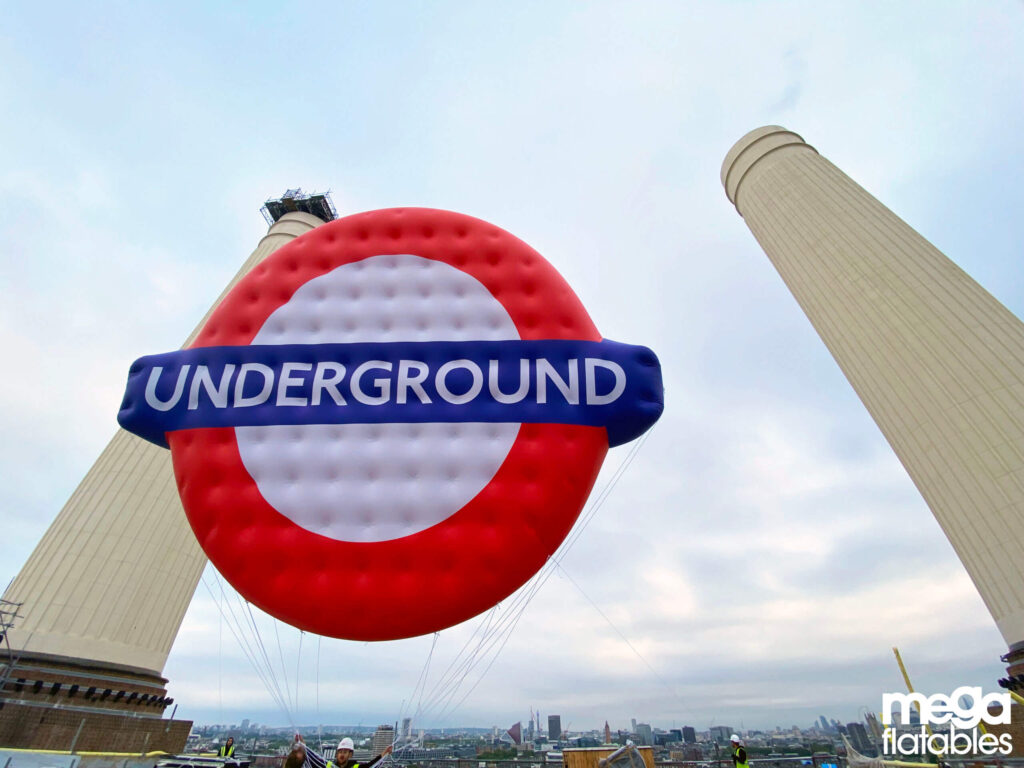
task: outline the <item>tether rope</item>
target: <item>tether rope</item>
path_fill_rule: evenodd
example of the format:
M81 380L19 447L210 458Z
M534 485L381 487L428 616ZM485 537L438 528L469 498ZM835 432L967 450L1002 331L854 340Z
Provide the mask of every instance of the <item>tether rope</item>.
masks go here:
M537 574L513 596L510 606L492 627L493 618L501 609L501 604L492 609L474 631L470 638L450 664L447 671L431 690L426 704L422 709L421 718L438 711L437 720L456 711L485 676L507 643L529 604L554 571L606 501L651 434L650 430L631 446L630 450L598 495L588 506L578 523ZM455 697L474 668L483 661L497 647L483 671L467 692L452 706ZM466 658L462 658L477 634L481 635Z
M222 581L218 574L216 581L229 612L238 629L237 640L253 666L264 680L264 686L271 694L290 722L294 723L287 696L281 687L276 673L264 646L261 632L249 605L238 593L233 591L241 620L235 614L235 609L230 602ZM263 666L259 662L259 656L249 640L250 633L256 638L262 654ZM241 629L245 624L245 630Z
M418 721L422 703L422 698L429 672L429 668L440 633L434 631L432 639L431 647L410 698L403 701L400 707L398 722L404 724L406 709L406 701L411 707L419 692L419 700L416 704L416 708L409 722ZM396 730L395 737L392 744L393 749L404 736ZM409 742L396 748L396 752L410 747L412 742L411 734L408 734Z
M264 650L265 666L261 668L256 650L251 644L247 630L251 628L258 641L262 646L262 638L250 609L248 614L252 622L251 626L246 619L248 605L237 592L232 591L235 597L235 603L242 618L238 618L235 613L235 608L230 600L219 575L215 573L215 580L232 621L232 626L237 627L236 640L258 673L263 672L261 676L264 681L264 685L273 696L276 690L276 700L291 721L291 715L286 698L281 690L272 666Z
M262 654L263 661L273 683L272 695L276 695L276 699L283 709L287 712L288 709L275 674L261 634L257 625L256 620L252 613L251 607L246 601L245 606L250 622L249 626L252 628ZM291 723L291 718L289 714L289 720Z
M294 710L297 714L299 705L300 670L300 666L302 650L302 645L304 634L303 630L299 630L299 642L296 663Z
M319 752L323 753L321 714L320 713L319 685L320 667L320 657L322 636L317 635L317 649L315 677L315 691L318 729L318 740Z
M235 610L228 601L223 584L218 577L217 582L232 617L239 629L236 638L250 660L255 669L263 671L264 686L271 693L291 724L295 724L286 694L281 689L280 682L264 646L262 634L249 605L238 593L234 592L239 613L243 617L239 620L235 615ZM251 633L256 639L262 653L263 667L259 662L259 656L249 640L249 633L242 629L243 623L246 630L251 629Z
M419 697L417 701L413 716L418 721L422 708L423 695L426 689L426 684L429 674L429 668L440 634L439 632L434 632L432 640L431 647L419 679L413 693L413 698Z
M281 668L284 679L285 701L290 703L290 686L287 674L278 627L279 622L275 621L272 624L274 628L274 631L277 644L278 656L280 660Z
M679 702L686 704L685 700L672 686L667 683L666 679L640 652L625 635L611 620L572 577L559 562L556 566L560 573L566 577L587 601L629 647L633 652L647 667L655 677Z
M292 717L276 683L268 679L266 672L258 662L252 649L243 638L244 634L237 630L235 624L225 612L225 608L217 598L204 575L202 582L209 593L222 619L227 625L239 646L268 691L288 718L289 722L292 723ZM230 612L230 606L226 609ZM236 618L232 614L232 619Z

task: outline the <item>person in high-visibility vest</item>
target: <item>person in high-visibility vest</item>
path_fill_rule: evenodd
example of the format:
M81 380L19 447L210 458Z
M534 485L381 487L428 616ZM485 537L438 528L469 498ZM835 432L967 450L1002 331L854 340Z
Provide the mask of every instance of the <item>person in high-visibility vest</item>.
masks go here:
M392 753L392 745L387 746L382 753L365 763L360 763L352 758L354 747L352 739L347 737L342 739L337 746L334 760L327 760L315 750L305 744L301 736L296 734L292 750L285 762L286 768L296 768L301 765L305 768L373 768L383 757Z
M233 737L229 736L224 744L218 749L218 756L224 758L230 758L234 757L235 747Z
M738 735L734 734L730 737L732 752L732 759L734 764L734 768L750 768L749 766L747 754Z
M354 745L352 738L345 737L341 740L337 747L334 760L327 762L326 768L371 768L385 756L391 754L392 750L392 746L390 745L384 749L382 753L376 756L368 762L364 764L353 759Z

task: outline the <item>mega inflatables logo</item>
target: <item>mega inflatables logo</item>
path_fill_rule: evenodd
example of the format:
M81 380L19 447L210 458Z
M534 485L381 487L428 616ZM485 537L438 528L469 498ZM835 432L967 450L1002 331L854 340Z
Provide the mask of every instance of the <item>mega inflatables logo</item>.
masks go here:
M927 696L920 693L885 693L882 700L883 746L883 754L906 756L930 754L940 756L993 755L1008 755L1012 753L1012 736L1008 733L997 734L976 731L979 725L1009 725L1011 721L1010 695L1005 693L983 694L980 687L961 686L948 695L938 694ZM920 723L918 729L901 732L894 726L893 714L898 708L900 724L910 724L916 708Z
M394 209L357 215L323 225L278 250L240 281L211 316L191 348L141 358L132 366L119 420L126 429L170 450L184 507L199 541L213 562L246 598L288 622L319 633L358 639L388 639L433 631L473 616L509 594L535 573L567 533L587 498L608 447L635 439L655 422L664 407L659 362L650 349L604 340L563 278L531 248L493 225L455 213L423 209Z

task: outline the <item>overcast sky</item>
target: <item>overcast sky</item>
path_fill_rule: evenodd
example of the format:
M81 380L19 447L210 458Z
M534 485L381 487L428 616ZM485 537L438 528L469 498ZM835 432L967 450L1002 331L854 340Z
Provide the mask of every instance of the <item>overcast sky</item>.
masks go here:
M6 7L0 33L1 340L8 362L0 387L2 549L0 584L9 582L112 434L128 366L136 356L177 348L266 230L258 206L291 186L332 191L339 213L412 205L453 209L491 221L533 245L569 280L605 337L652 347L663 361L667 412L554 572L529 603L499 654L492 653L445 706L428 707L446 665L483 619L427 637L381 645L322 640L267 622L260 633L284 662L275 669L296 722L377 724L422 705L421 727L510 724L536 708L572 728L628 728L630 717L662 727L807 725L819 712L848 721L902 685L890 648L901 647L918 689L938 693L965 684L994 688L1005 644L947 540L881 435L721 188L719 167L731 144L754 127L777 123L797 132L947 254L1018 315L1022 313L1024 5L1019 3L523 2L510 3L207 4L21 3ZM289 722L250 665L201 584L165 670L181 716L201 722ZM610 452L598 490L630 452L625 445ZM433 646L423 697L416 686Z

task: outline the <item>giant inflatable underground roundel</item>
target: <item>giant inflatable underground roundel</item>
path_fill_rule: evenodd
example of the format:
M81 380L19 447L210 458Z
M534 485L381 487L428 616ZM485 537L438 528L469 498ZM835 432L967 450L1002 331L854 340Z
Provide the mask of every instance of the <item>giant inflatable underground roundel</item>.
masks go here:
M609 447L635 439L657 420L664 406L659 362L650 349L603 340L580 301L554 268L526 244L494 225L453 212L425 209L389 209L354 215L321 226L277 250L237 284L210 317L191 348L141 358L132 365L118 422L127 429L171 451L178 488L191 526L209 559L246 599L285 622L315 633L358 640L397 639L436 631L472 617L509 595L537 572L566 536L585 503Z

